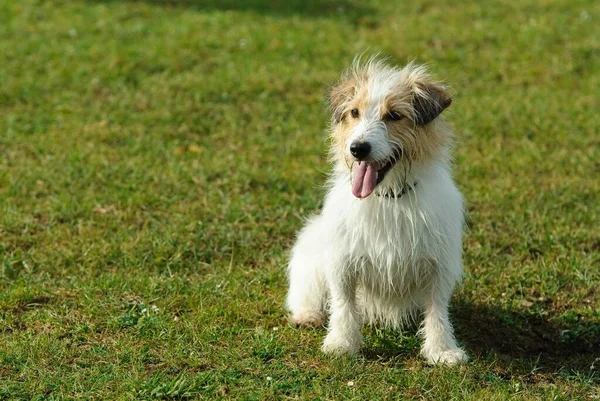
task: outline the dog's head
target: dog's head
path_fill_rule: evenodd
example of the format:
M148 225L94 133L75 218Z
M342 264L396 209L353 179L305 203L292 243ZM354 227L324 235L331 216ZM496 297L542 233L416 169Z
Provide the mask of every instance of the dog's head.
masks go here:
M366 198L371 194L376 186L384 180L386 173L400 164L410 166L416 163L425 163L432 160L447 146L449 133L437 126L437 118L451 103L452 99L446 88L431 78L424 67L410 64L403 68L391 67L379 60L371 59L365 63L355 62L354 66L344 73L339 84L332 89L330 96L330 105L332 116L333 155L335 159L340 160L352 173L352 193L359 198Z

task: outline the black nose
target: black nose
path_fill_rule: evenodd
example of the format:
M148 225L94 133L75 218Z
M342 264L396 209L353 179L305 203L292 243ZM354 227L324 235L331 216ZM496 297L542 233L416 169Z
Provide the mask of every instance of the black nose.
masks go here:
M360 142L356 141L358 142L353 142L350 146L350 150L351 154L359 160L364 160L369 154L371 150L371 146L370 143L366 142Z

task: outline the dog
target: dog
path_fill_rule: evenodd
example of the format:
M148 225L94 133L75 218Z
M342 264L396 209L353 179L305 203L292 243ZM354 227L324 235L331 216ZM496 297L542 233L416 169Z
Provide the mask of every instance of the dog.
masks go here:
M462 278L462 236L464 220L464 201L451 176L451 150L453 133L440 114L453 102L446 86L432 78L425 67L411 63L400 69L379 58L371 58L365 61L356 60L330 92L329 104L332 117L330 126L332 171L322 211L308 220L292 249L288 269L289 288L286 301L292 323L301 326L321 326L329 319L328 332L321 349L328 354L356 354L362 343L361 327L363 323L384 325L399 328L406 322L422 316L419 334L423 339L421 354L429 364L455 365L469 360L465 351L457 346L449 318L448 307L454 287Z

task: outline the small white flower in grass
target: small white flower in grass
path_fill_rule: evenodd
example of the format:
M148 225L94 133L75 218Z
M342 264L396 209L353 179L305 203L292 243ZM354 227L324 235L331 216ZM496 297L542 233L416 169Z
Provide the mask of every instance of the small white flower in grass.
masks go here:
M147 308L143 308L141 311L142 314L145 314L147 312Z
M157 313L159 310L159 308L155 305L151 305L150 307L153 312Z
M267 376L266 379L267 381L271 381L274 379L270 376Z
M347 384L347 386L351 387L354 386L355 382L354 384L354 381L349 381Z
M273 327L272 330L274 331L278 331L278 327Z
M218 289L223 289L228 283L229 282L224 280L222 281L218 284L217 284L215 288Z
M580 15L583 20L588 21L592 18L591 17L590 15L587 11L583 10L585 11L582 11Z
M172 319L175 321L179 321L180 320L179 317L176 316Z

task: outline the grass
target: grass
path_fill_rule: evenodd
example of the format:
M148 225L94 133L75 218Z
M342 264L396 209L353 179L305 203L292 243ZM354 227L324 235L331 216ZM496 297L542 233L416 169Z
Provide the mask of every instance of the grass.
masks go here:
M0 3L0 400L124 399L519 400L584 400L600 398L600 126L598 89L600 85L600 3L590 0L452 2L448 0L403 2L327 0L302 2L236 1L194 1L11 0ZM457 368L427 367L419 357L414 328L403 332L365 328L366 347L357 358L332 359L319 353L324 330L299 330L288 326L284 309L286 253L305 217L319 208L327 166L324 94L341 70L362 51L384 53L400 64L413 59L430 64L434 72L453 86L456 98L446 114L460 136L456 149L456 178L469 203L470 227L464 242L466 277L453 299L452 310L457 336L472 356L471 364Z

